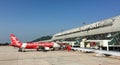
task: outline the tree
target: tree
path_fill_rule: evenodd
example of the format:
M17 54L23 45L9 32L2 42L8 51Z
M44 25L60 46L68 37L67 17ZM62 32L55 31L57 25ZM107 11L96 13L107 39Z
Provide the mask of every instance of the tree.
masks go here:
M53 37L51 36L43 36L41 37L36 39L31 42L34 42L46 40L49 40Z

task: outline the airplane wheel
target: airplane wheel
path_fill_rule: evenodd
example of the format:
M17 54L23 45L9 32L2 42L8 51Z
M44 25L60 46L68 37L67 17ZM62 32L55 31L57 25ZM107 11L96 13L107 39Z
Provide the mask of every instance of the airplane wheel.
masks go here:
M50 47L51 51L55 51L55 48L54 47Z
M18 52L25 52L24 48L19 48Z
M54 49L53 47L51 51L55 51L55 47Z
M38 47L37 50L38 51L40 51Z
M39 50L43 51L46 49L42 46L39 46L37 49L37 51L41 51Z
M19 48L18 52L22 52L22 48Z
M45 50L45 47L43 47L42 50L43 52L47 52L49 50Z

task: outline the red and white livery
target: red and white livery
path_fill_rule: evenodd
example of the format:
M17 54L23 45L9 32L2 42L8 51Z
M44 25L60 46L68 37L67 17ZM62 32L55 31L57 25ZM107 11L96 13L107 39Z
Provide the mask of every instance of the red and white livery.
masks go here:
M52 42L43 42L39 41L41 42L36 42L24 43L20 42L17 37L16 38L14 34L10 34L11 43L10 46L18 47L20 49L18 51L22 52L26 50L24 49L36 49L37 51L41 50L45 51L50 50L54 50L56 48L60 48L60 45L58 43Z

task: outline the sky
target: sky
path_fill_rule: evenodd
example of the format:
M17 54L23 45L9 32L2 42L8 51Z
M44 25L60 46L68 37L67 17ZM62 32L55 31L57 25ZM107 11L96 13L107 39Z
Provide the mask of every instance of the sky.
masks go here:
M10 42L10 37L9 37L11 33L15 34L19 39L20 40L24 42L29 41L31 41L42 36L51 35L53 35L59 32L75 28L83 26L83 22L85 22L88 24L92 23L109 18L120 15L120 0L0 0L0 42Z

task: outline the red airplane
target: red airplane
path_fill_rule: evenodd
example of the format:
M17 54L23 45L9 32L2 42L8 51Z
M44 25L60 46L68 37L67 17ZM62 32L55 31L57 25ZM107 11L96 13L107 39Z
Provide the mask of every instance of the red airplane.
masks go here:
M42 50L42 51L55 50L55 48L60 48L60 45L58 43L52 42L40 42L42 41L38 42L24 43L20 42L17 37L16 38L14 34L10 34L11 43L10 46L17 47L20 49L17 51L21 52L25 52L25 49L36 49L37 51Z

